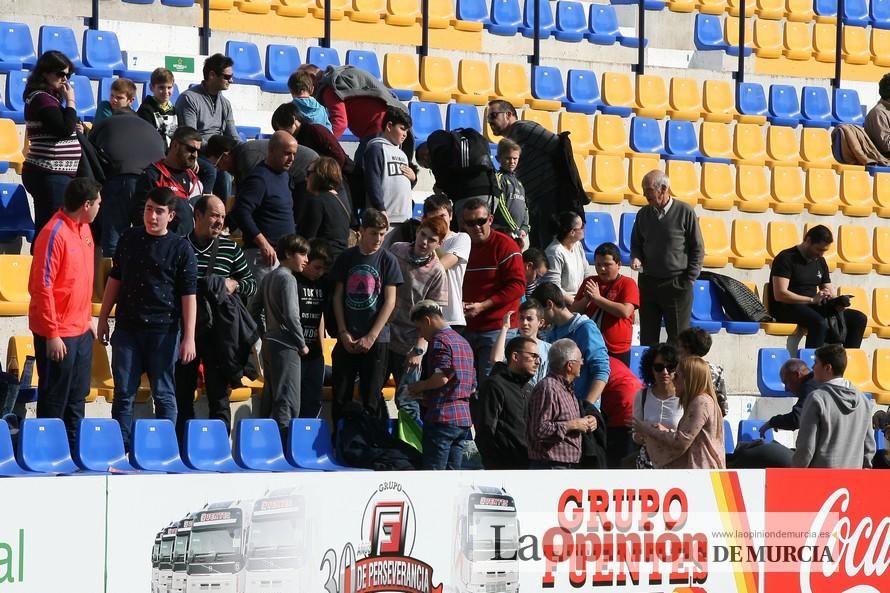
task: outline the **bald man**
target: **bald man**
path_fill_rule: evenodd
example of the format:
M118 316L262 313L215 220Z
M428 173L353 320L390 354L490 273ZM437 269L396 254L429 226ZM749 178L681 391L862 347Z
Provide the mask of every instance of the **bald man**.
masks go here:
M295 232L292 195L289 183L288 171L293 164L298 145L293 136L285 131L278 131L271 136L265 161L256 166L247 176L239 188L231 215L243 233L244 251L250 269L258 284L265 275L278 266L275 245L280 238Z
M644 195L649 203L638 212L631 235L631 268L640 272L638 281L640 294L640 341L642 345L653 346L659 343L662 319L667 330L668 341L674 342L678 333L689 327L693 295L693 286L701 270L704 253L704 246L698 220L692 207L670 197L668 177L662 171L654 170L645 175L642 182Z

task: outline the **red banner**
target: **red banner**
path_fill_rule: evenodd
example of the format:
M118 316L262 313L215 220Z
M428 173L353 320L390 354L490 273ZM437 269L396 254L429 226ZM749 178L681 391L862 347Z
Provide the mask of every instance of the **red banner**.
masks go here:
M432 579L433 570L428 564L410 557L398 556L377 556L358 560L355 565L356 593L394 592L403 593L441 593L442 585L432 586Z

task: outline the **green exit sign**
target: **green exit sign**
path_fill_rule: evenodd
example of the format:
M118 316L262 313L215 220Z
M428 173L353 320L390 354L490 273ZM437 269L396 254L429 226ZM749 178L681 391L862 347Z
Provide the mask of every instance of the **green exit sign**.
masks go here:
M190 57L169 56L165 56L165 67L175 74L178 73L194 73L195 69L194 58Z

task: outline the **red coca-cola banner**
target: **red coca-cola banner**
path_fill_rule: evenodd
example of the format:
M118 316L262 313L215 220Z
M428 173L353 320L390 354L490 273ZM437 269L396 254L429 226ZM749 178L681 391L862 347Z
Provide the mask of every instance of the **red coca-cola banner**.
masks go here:
M890 490L890 472L870 470L767 470L766 478L765 568L765 590L786 593L885 593L890 591L890 508L887 501Z

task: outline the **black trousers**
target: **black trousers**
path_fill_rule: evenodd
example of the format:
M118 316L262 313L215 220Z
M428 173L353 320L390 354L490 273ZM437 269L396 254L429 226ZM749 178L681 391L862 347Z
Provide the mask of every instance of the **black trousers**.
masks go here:
M92 361L92 343L94 338L90 329L82 335L62 338L67 350L65 357L60 361L51 361L47 355L47 341L45 337L34 334L35 361L39 377L38 382L38 397L36 414L38 418L59 418L64 421L70 445L75 452L80 421L84 418L85 400L90 390L90 377ZM19 361L22 366L25 361Z
M387 378L388 362L388 343L375 343L368 352L357 354L347 352L338 340L332 353L333 378L332 387L332 415L335 423L341 418L344 406L352 400L356 377L359 383L359 390L362 404L366 412L375 417L379 416L383 411L382 388Z
M825 343L828 326L826 318L818 308L808 305L782 303L776 310L774 314L778 322L795 323L806 327L807 334L805 348L818 348ZM866 316L861 312L848 308L843 311L844 319L847 326L847 333L843 344L845 348L860 348L867 322Z
M693 283L684 275L667 278L656 278L641 272L638 279L640 296L640 343L645 346L653 346L659 343L662 320L667 330L668 342L674 342L677 335L689 327L693 300Z
M197 385L199 363L203 362L204 367L205 391L208 403L208 418L223 420L228 433L231 429L231 413L229 397L230 392L228 384L214 359L212 347L206 340L196 339L196 358L189 364L176 363L175 374L176 395L178 414L177 413L176 429L180 444L184 442L186 424L187 420L195 418L195 409L194 404Z
M635 450L635 445L632 439L630 427L607 427L606 432L606 447L607 467L610 469L617 469L621 468L622 460L629 455Z

